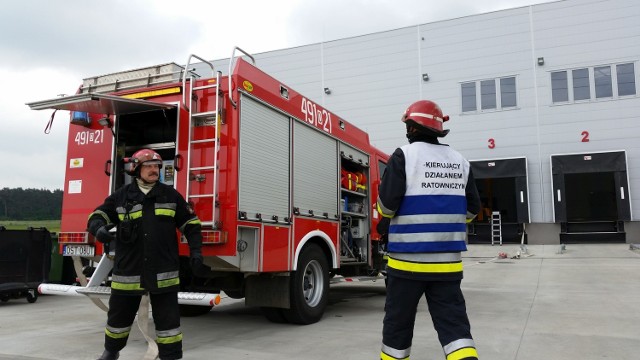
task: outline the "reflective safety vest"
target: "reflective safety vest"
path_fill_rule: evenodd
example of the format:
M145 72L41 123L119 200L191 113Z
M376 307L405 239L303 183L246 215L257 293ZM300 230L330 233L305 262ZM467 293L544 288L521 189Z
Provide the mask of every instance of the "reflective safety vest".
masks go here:
M390 223L388 249L389 255L388 268L414 273L437 274L462 274L461 251L466 251L466 227L467 205L465 190L469 176L469 162L453 149L447 146L418 142L401 147L405 160L406 189L402 200Z

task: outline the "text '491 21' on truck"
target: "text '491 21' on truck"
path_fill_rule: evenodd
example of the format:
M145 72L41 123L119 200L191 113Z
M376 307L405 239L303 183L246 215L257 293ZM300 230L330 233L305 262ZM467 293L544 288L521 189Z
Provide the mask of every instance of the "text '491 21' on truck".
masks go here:
M330 279L377 276L384 267L381 237L375 230L380 218L375 209L378 184L388 157L370 144L368 134L260 70L251 55L236 47L233 51L226 77L213 64L192 54L184 68L173 63L86 79L76 95L30 103L32 109L69 110L71 115L59 246L62 255L82 257L99 262L87 287L43 284L39 290L47 293L92 295L110 293L104 284L112 265L103 248L85 229L88 216L109 194L133 180L123 171L123 160L141 148L149 148L160 154L164 161L160 181L173 186L184 196L202 222L204 263L212 269L208 274L193 275L188 262L189 250L186 241L176 234L181 257L180 298L183 314L206 313L219 298L211 297L223 291L232 298L245 298L246 306L260 306L271 321L307 324L319 321L327 304ZM195 58L208 74L201 76L190 68Z

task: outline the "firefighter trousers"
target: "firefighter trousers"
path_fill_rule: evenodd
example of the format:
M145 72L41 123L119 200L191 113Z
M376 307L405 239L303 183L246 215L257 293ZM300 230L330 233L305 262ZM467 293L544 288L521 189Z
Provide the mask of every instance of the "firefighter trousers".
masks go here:
M153 318L156 330L156 340L158 347L160 359L165 360L182 359L182 334L180 330L180 313L177 292L169 292L158 294L150 294L150 300ZM125 347L141 301L142 295L130 295L112 294L110 297L107 324L105 331L105 349L111 352L118 352Z
M477 360L478 357L470 331L470 326L466 310L465 301L460 286L462 280L452 281L427 281L407 279L389 274L388 278L384 320L383 325L383 342L381 354L381 360L409 359L411 348L417 307L421 297L425 295L429 311L440 342L443 348L446 360Z

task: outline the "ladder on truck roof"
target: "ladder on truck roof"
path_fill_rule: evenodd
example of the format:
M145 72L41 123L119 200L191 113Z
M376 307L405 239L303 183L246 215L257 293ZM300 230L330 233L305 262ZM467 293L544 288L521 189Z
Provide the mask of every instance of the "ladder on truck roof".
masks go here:
M212 79L215 74L215 82L204 85L196 86L196 77L190 76L190 86L187 103L186 91L183 91L183 103L189 114L188 122L189 126L187 161L187 170L188 178L186 186L186 200L191 204L199 199L209 199L211 203L211 212L209 217L209 210L202 212L199 216L203 226L218 229L217 219L219 219L218 206L218 179L219 173L218 158L220 146L220 126L221 122L220 109L220 91L219 86L221 79L221 71L215 71L213 64L191 53L185 66L187 70L193 57L210 66L212 71ZM211 89L215 91L215 109L207 111L199 111L197 104L198 94L204 95L205 91ZM194 190L194 186L190 185L192 181L205 182L206 176L212 172L213 183L210 189L205 185L197 186L198 190ZM203 163L194 164L194 151L207 152L213 149L213 156L208 156L200 153L198 157ZM196 138L194 133L197 127L211 127L214 131L202 131L202 137ZM186 75L183 79L183 89L186 89Z

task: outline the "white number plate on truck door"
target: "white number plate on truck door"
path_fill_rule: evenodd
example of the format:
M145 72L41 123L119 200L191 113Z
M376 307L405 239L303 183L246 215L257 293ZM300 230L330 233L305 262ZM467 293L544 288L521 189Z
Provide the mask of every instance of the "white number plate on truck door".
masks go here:
M90 245L63 245L63 256L95 256L95 247Z

